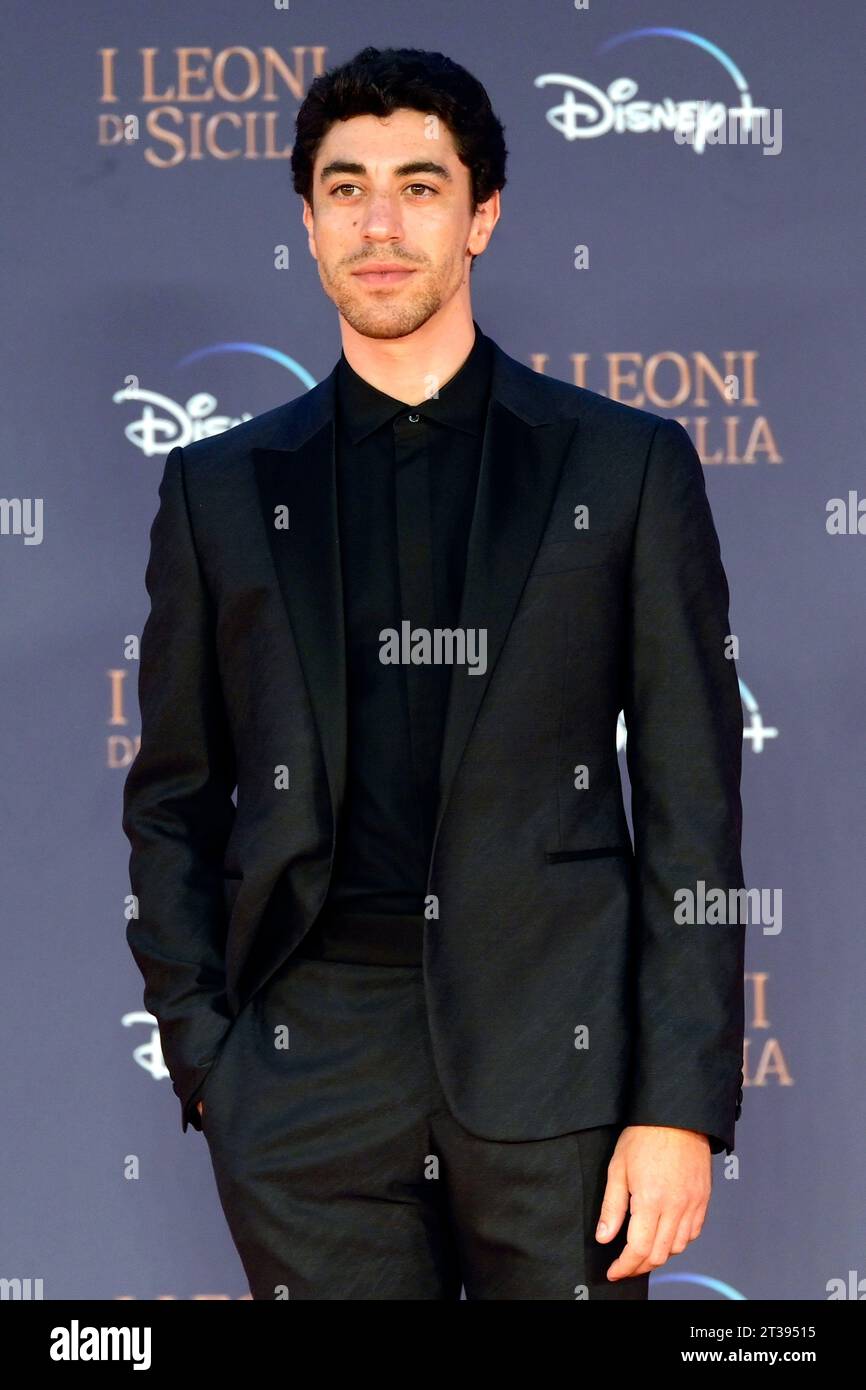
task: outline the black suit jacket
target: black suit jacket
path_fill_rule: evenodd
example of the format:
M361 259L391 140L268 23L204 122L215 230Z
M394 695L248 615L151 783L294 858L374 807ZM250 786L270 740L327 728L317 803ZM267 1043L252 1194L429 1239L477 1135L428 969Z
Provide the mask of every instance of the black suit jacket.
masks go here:
M423 969L432 1045L441 1084L455 1116L472 1134L497 1141L536 1140L606 1123L672 1125L708 1133L715 1151L732 1148L742 1094L744 927L675 923L673 894L684 887L740 888L742 714L735 664L726 658L728 591L699 457L681 425L532 371L494 345L492 385L459 626L487 629L487 670L482 676L454 666L442 752L438 808L427 888L439 912L426 924ZM182 1128L201 1126L194 1102L236 1016L304 937L327 893L346 764L346 675L334 455L334 372L307 394L210 439L173 449L166 460L146 577L152 607L141 638L141 747L125 782L123 826L131 844L130 878L139 909L126 930L181 1107ZM615 735L619 710L625 714L635 844L624 811ZM588 507L588 528L574 528L578 507Z

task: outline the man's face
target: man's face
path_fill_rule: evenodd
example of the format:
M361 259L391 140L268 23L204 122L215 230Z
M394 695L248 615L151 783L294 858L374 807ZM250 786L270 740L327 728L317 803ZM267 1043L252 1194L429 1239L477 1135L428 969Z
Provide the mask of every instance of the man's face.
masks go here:
M313 174L313 205L304 204L303 217L324 290L350 325L361 335L380 339L397 338L414 332L461 291L468 296L470 254L483 252L499 214L498 192L477 210L472 207L470 173L458 157L450 130L434 116L410 109L399 109L387 117L362 116L332 125L318 149ZM389 268L384 274L369 271L374 264Z

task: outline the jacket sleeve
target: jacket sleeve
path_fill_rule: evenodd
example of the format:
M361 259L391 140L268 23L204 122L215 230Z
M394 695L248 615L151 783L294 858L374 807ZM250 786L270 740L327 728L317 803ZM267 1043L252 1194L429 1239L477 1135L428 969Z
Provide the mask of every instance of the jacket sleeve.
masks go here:
M741 908L727 924L676 922L677 890L722 889L742 889L740 779L742 756L743 716L735 663L726 656L729 592L707 496L702 463L686 431L674 420L663 420L655 429L648 455L635 528L630 581L628 654L623 705L635 848L635 901L637 1030L632 1089L626 1123L682 1127L708 1134L713 1152L731 1152L742 1103L745 921Z
M130 843L129 873L138 913L128 920L126 939L144 979L144 1007L157 1018L164 1058L181 1105L182 1130L202 1127L194 1102L231 1022L225 991L225 941L227 922L222 879L224 851L236 809L231 797L236 782L233 747L226 721L216 661L213 614L196 555L185 490L183 450L176 446L167 457L159 492L160 504L150 532L150 555L144 579L152 604L141 638L139 680L141 743L124 785L123 828Z

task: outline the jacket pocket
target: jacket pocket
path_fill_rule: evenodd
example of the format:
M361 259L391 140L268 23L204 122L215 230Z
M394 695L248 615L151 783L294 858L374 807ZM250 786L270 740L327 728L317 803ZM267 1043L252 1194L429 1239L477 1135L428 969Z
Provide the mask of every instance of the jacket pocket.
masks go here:
M618 856L631 857L632 852L629 848L622 846L611 846L577 850L569 850L549 851L545 852L545 859L547 863L553 864L563 862Z
M568 571L579 568L589 568L615 563L617 556L614 538L607 533L586 532L576 533L574 538L566 541L545 542L538 549L530 576Z

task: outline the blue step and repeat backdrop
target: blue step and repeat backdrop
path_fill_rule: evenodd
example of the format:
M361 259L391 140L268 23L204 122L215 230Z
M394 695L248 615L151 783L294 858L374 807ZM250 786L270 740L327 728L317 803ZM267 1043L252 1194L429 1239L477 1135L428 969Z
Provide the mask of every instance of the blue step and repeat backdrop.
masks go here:
M866 1297L862 1002L866 956L863 723L866 523L862 365L861 5L857 2L632 0L622 3L495 0L313 5L227 0L37 6L6 0L3 87L5 149L2 573L2 1098L1 1277L40 1280L44 1298L239 1299L250 1295L221 1214L204 1136L180 1129L179 1112L125 936L128 846L121 829L121 790L138 735L134 641L148 612L143 572L166 452L299 395L329 372L340 350L336 311L320 290L288 168L296 109L314 76L371 43L443 50L481 78L505 127L510 159L501 221L473 279L475 318L509 353L538 370L682 421L701 453L731 588L744 712L745 878L773 909L749 929L744 1103L735 1155L714 1160L715 1192L704 1236L652 1277L653 1299L813 1299Z

